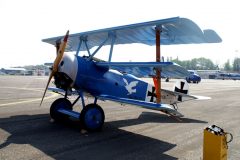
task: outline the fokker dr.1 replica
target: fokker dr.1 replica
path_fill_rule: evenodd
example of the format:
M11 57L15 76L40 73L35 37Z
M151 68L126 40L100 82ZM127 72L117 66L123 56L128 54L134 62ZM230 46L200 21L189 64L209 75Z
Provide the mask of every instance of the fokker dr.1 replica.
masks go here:
M42 98L41 105L47 89L60 93L64 93L64 97L58 99L53 102L50 108L50 114L51 118L57 121L66 119L70 117L79 119L85 129L91 131L96 131L101 129L104 123L105 117L103 110L97 103L98 100L107 100L117 102L122 104L126 104L138 106L149 109L158 110L175 117L184 116L176 110L176 104L185 100L194 99L198 99L198 96L193 96L188 94L188 90L187 83L180 81L176 84L173 91L161 89L161 77L169 77L184 78L188 76L189 72L177 64L170 62L160 62L160 44L165 45L190 44L207 43L220 43L221 39L214 30L202 30L191 20L184 18L175 17L166 19L115 27L72 34L67 33L63 36L55 37L42 40L55 46L57 50L57 56L53 64L52 71ZM156 62L111 62L114 45L123 44L131 44L133 43L139 43L151 46L156 46ZM100 60L95 56L102 47L108 45L110 49L108 61L104 61ZM83 108L80 113L73 111L73 107L80 98L82 103ZM84 96L90 96L94 97L93 103L85 105ZM154 79L154 86L138 78L149 77ZM68 100L68 96L76 94L79 95L73 103ZM54 76L56 88L48 88L50 81ZM88 55L80 56L80 51L85 51ZM75 54L63 52L70 52L75 51Z

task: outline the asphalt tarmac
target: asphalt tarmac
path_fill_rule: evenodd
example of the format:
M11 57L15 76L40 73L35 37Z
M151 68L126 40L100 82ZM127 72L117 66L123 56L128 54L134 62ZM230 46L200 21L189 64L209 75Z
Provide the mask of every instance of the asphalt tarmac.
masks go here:
M206 96L210 96L213 99L202 101L188 101L178 105L178 111L185 115L180 122L159 112L126 105L122 106L118 104L110 102L99 102L105 112L105 123L102 131L95 133L83 133L78 121L70 121L63 124L55 123L50 122L49 112L49 108L52 102L61 96L48 92L42 106L39 106L42 94L47 81L47 77L9 76L0 76L0 160L37 159L85 159L89 160L94 159L102 160L113 159L126 160L124 159L139 160L159 159L174 160L178 159L187 160L201 160L203 152L203 130L207 127L214 124L233 134L233 141L228 144L228 159L233 160L240 159L240 81L226 80L204 80L198 84L190 84L190 94ZM171 89L174 84L174 80L170 80L170 83L162 82L163 88ZM73 109L80 110L80 103ZM89 98L85 101L91 103L93 99Z

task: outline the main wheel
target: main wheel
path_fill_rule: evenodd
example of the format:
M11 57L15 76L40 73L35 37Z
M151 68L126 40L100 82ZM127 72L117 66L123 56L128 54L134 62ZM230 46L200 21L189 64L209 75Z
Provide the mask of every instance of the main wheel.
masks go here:
M50 108L50 114L51 118L55 120L56 121L60 121L64 120L68 118L68 116L63 114L57 111L60 109L72 110L72 105L70 101L68 99L64 98L60 98L56 100L52 103L52 104Z
M89 131L99 131L101 130L104 123L105 117L103 109L98 105L96 104L90 104L86 106L85 106L82 111L80 115L80 121L84 128Z

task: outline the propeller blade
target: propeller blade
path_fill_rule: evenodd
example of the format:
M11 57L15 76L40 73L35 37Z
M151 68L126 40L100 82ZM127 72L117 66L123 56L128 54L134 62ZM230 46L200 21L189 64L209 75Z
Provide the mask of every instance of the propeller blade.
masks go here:
M68 36L69 36L69 32L68 30L64 38L63 43L60 44L60 49L59 47L58 53L53 65L53 71L56 72L57 72L59 63L61 62L62 57L63 57L67 42Z
M46 93L47 89L52 78L55 74L56 72L57 74L59 64L61 61L64 54L65 49L66 47L69 34L69 30L68 30L65 36L63 41L60 45L59 50L58 48L58 53L56 59L54 61L52 71L50 75L45 89L40 105L40 107L42 103Z
M47 89L52 78L54 74L54 72L52 71L49 77L45 90L41 100L40 107L42 103L46 93Z

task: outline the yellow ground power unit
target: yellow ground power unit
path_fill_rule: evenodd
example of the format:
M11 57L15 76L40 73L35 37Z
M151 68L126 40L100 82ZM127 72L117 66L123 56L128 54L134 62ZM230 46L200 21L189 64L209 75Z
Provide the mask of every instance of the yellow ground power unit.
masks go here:
M203 149L203 160L227 160L227 157L228 143L232 141L233 137L231 133L227 133L221 128L215 125L211 125L213 126L210 126L205 129L204 130ZM230 135L230 139L228 142L227 139L227 135Z

